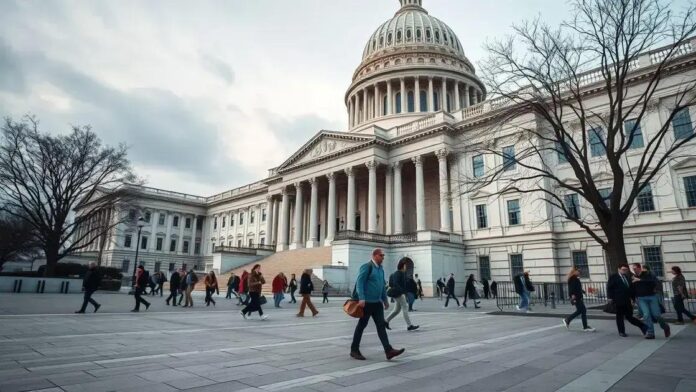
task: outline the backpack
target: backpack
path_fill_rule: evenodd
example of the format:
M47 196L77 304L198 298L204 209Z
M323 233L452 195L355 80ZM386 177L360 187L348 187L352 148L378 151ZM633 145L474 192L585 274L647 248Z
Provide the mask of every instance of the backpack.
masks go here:
M390 275L389 280L388 287L386 293L388 297L392 298L396 298L400 297L403 293L397 288L395 286L394 282L397 278L396 276L399 271L395 271Z

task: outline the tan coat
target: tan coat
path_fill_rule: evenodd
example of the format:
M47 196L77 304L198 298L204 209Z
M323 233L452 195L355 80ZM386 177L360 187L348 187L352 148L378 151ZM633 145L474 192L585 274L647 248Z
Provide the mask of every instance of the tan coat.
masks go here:
M261 273L253 271L252 271L249 276L248 281L249 288L249 292L252 292L261 293L262 289L262 285L265 284L265 280Z

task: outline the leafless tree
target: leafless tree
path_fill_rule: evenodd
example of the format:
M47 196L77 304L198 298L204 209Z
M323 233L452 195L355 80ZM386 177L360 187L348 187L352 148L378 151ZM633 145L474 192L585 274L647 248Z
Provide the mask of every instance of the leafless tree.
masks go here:
M4 213L0 213L0 270L2 270L2 266L6 261L25 260L30 260L38 253L38 249L34 231L32 226L28 224L25 220L19 219L14 216Z
M46 258L46 275L51 276L59 260L69 254L89 246L121 223L134 217L126 212L134 199L127 185L137 181L127 158L127 149L124 144L117 147L104 146L99 138L88 126L73 127L71 133L53 135L42 133L35 118L27 115L22 121L16 122L9 118L5 119L0 137L0 193L1 207L4 212L26 222L34 231L36 239Z
M574 0L573 18L553 28L537 19L514 26L514 35L486 44L491 57L482 63L483 79L493 99L488 102L498 115L491 125L472 135L470 154L494 154L497 164L483 175L465 177L464 193L488 187L499 195L511 192L535 195L560 217L575 222L607 252L610 271L626 259L624 228L639 195L655 181L670 163L686 154L687 143L692 155L695 135L692 124L674 129L673 120L680 120L696 102L693 72L685 71L685 54L692 43L696 28L695 5L683 10L670 9L670 4L660 0ZM514 158L500 149L497 139L504 136L515 149ZM577 206L565 197L575 193L581 204L588 206L591 214L578 214ZM649 127L640 128L648 113L659 109L665 116L651 116ZM570 176L559 175L558 162L568 163ZM658 102L657 92L669 85L674 90ZM516 164L516 175L511 175L506 169Z

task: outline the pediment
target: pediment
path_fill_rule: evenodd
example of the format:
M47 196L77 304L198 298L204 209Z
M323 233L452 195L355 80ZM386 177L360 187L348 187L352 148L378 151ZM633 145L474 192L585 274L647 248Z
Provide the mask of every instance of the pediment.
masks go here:
M481 199L488 198L493 195L492 194L488 192L481 190L479 190L471 194L470 199Z
M278 173L290 168L303 165L315 161L317 161L346 152L358 147L361 147L374 141L376 137L367 135L359 135L351 133L326 131L320 131L311 139L282 164L278 168Z
M696 158L692 157L690 157L680 161L673 166L673 169L679 170L680 169L692 168L696 167Z

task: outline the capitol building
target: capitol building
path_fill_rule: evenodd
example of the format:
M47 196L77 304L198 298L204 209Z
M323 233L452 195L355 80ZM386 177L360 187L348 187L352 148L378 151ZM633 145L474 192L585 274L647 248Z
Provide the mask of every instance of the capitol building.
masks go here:
M576 224L563 218L536 194L497 194L495 182L471 193L466 184L478 172L501 165L501 156L476 154L470 147L472 140L492 125L505 109L500 100L490 98L455 31L424 8L421 0L403 0L395 15L377 28L367 39L361 60L343 97L349 120L344 129L320 131L259 181L212 196L197 196L146 187L136 189L143 225L138 243L137 227L121 224L107 239L102 252L103 263L130 272L137 261L150 270L172 271L185 265L224 274L260 261L266 275L278 271L300 274L302 268L312 267L316 276L340 287L350 287L360 265L369 260L373 247L385 249L387 271L393 270L400 257L412 257L426 293L432 293L436 279L454 273L460 283L470 274L498 281L509 281L514 274L529 270L534 281L562 282L569 267L576 264L588 279L606 281L606 256L601 247ZM696 144L692 141L652 184L650 208L637 209L626 223L625 238L629 262L650 263L658 273L665 274L672 265L680 265L688 279L696 279ZM659 99L674 94L674 84L696 80L696 40L690 41L678 57L686 66L663 82L656 95ZM640 126L644 136L659 126L664 111L658 98ZM652 51L641 58L634 72L648 72L660 54ZM561 178L573 175L568 165L559 160L550 163ZM491 135L501 150L509 147L504 128ZM696 107L682 114L693 131ZM101 248L98 241L81 253L85 256L96 254ZM580 202L579 209L591 210Z

